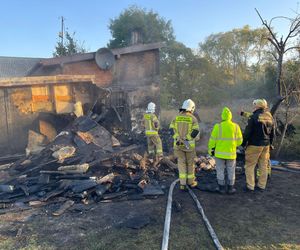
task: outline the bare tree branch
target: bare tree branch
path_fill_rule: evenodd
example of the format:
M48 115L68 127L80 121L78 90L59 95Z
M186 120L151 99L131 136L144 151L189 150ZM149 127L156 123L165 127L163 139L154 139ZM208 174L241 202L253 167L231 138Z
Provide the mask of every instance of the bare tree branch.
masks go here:
M255 9L261 20L263 25L267 28L272 37L275 42L275 43L279 44L279 43L275 35L272 30L270 25L267 24L266 20L263 20L260 14L256 8Z
M269 37L269 38L266 39L271 42L278 52L280 52L280 48L279 48L278 44L277 44L272 40L273 39Z
M285 39L284 44L285 45L288 40L289 39L293 37L298 36L296 35L300 32L299 31L294 34L293 34L298 28L299 30L300 24L300 22L299 17L297 17L293 20L295 21L292 21L290 26L290 30L288 34ZM294 27L293 28L294 23L296 23Z
M284 53L290 50L295 49L300 49L300 46L293 46L295 47L290 47L284 51Z
M264 27L268 30L270 37L267 38L270 43L274 46L276 54L273 52L271 53L277 62L276 86L277 86L278 97L273 106L271 112L275 114L282 101L284 101L290 93L287 93L286 87L282 84L282 71L284 54L288 51L294 49L300 49L299 46L293 46L286 48L289 39L295 38L300 32L300 17L298 13L296 18L290 18L283 16L277 16L272 18L268 24L266 20L264 20L256 8L255 9ZM272 22L277 19L284 19L290 21L289 31L286 37L282 36L279 41L271 26ZM282 86L284 88L283 92L285 92L285 96L282 95Z

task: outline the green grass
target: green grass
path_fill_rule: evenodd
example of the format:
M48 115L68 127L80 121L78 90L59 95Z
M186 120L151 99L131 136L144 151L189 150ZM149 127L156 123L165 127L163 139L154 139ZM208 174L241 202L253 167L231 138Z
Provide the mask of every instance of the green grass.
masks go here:
M44 243L38 243L37 241L37 237L33 235L34 236L26 237L20 237L4 239L0 240L0 249L11 250L19 249L20 250L52 250L57 248L48 245Z

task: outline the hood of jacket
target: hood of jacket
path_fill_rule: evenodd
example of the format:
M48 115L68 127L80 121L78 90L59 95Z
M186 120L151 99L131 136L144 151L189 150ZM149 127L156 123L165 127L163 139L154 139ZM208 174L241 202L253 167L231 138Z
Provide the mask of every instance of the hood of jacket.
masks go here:
M229 108L228 107L224 107L222 113L221 118L222 116L222 121L231 121L232 119L232 114Z

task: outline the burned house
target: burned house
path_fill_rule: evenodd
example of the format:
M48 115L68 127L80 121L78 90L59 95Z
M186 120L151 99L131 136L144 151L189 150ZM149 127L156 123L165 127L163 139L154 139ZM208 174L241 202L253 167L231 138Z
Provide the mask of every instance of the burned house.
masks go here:
M153 43L151 44L136 44L128 47L110 50L104 48L94 52L61 57L44 59L38 58L22 58L0 57L0 108L1 112L0 125L1 130L0 141L0 156L9 153L23 152L28 142L28 131L33 130L46 136L49 141L71 120L74 109L74 104L80 102L85 115L96 113L98 121L105 123L108 130L113 129L112 124L129 132L139 132L142 114L148 102L153 101L159 104L159 53L162 43Z

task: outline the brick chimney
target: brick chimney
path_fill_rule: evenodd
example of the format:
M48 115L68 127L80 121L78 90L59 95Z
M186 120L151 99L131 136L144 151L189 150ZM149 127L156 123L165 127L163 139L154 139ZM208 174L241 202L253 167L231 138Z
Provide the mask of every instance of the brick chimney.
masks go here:
M143 39L141 30L139 29L135 29L131 31L131 34L130 45L134 45L138 44L143 43Z

